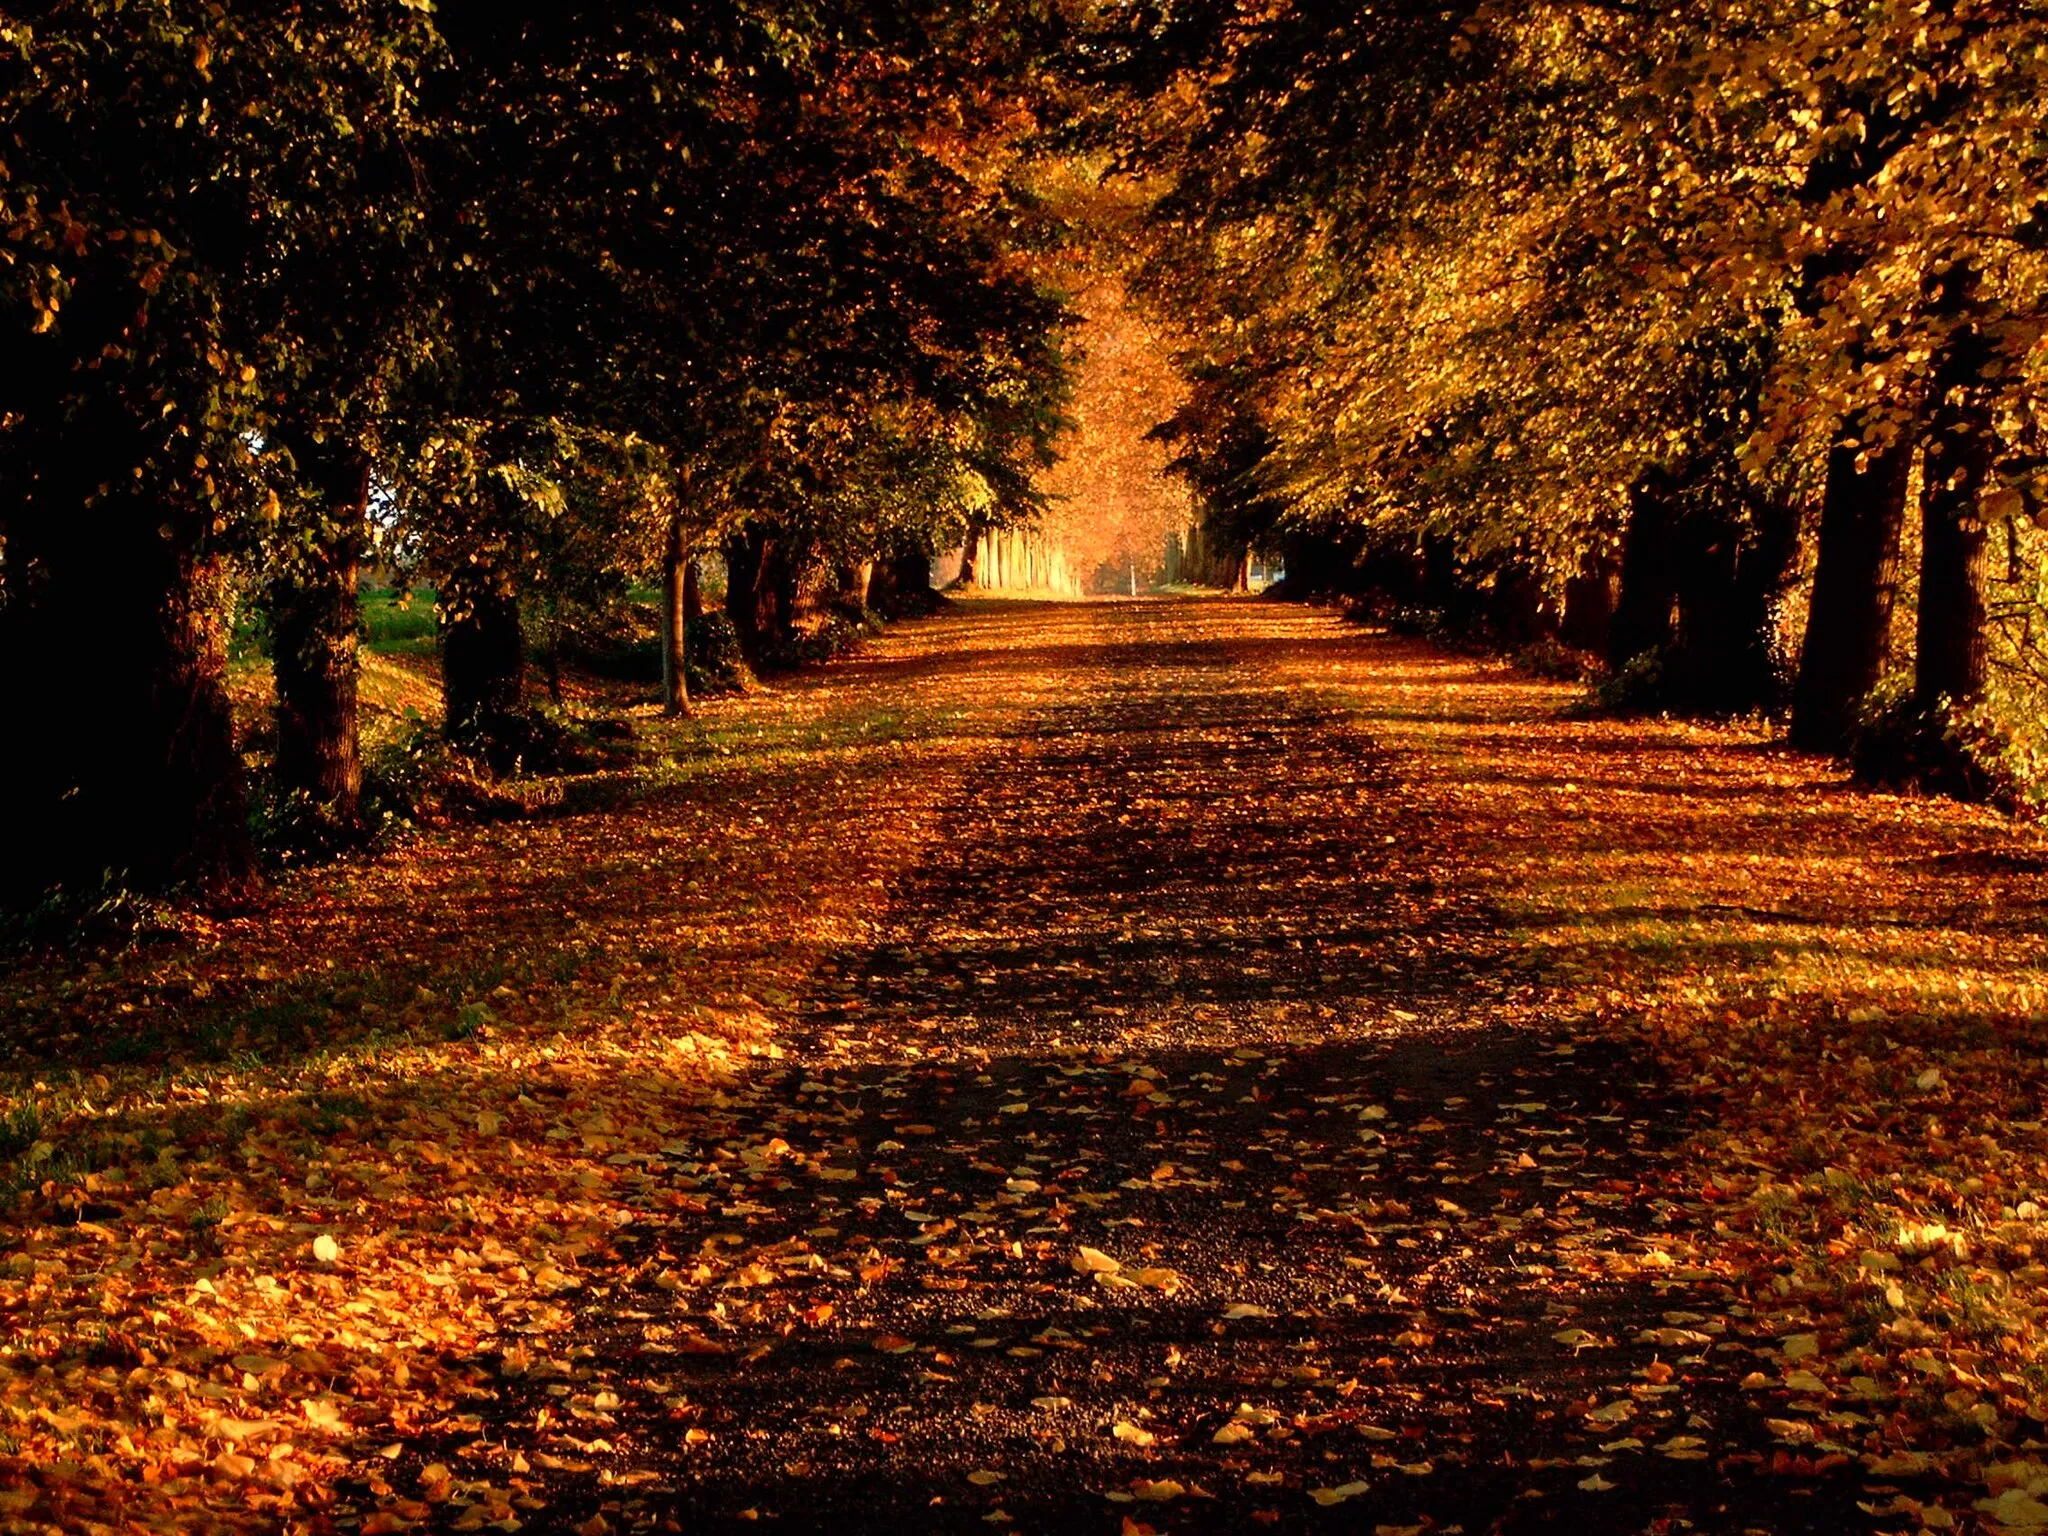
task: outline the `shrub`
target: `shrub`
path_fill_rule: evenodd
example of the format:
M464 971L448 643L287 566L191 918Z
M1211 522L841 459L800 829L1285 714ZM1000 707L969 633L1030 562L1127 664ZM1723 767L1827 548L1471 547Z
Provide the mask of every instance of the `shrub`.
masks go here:
M1849 757L1854 776L1863 783L1996 803L2014 811L2037 814L2048 807L2048 764L2039 748L2020 739L1985 707L1960 712L1944 702L1930 709L1915 699L1908 679L1897 675L1887 679L1866 699L1850 738Z
M1538 677L1567 682L1585 682L1595 674L1597 667L1586 654L1572 649L1553 638L1545 638L1520 647L1510 653L1509 660L1518 669Z
M619 604L575 614L573 622L565 621L560 626L560 659L593 676L630 683L659 682L662 669L659 611L646 604Z
M1585 701L1585 712L1627 718L1665 715L1673 710L1673 702L1666 670L1666 654L1661 648L1639 653L1594 686Z
M725 613L710 610L685 627L685 655L687 683L693 696L733 692L743 686L745 671L736 629Z
M174 936L181 930L174 892L143 894L129 888L124 872L109 870L96 885L78 889L55 889L28 906L0 907L0 955L58 945L75 948L119 948L132 943Z

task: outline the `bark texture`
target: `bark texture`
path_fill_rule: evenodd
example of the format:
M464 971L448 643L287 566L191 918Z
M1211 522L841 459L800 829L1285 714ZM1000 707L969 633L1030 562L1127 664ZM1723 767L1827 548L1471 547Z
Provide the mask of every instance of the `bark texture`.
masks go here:
M1988 402L1972 398L1943 409L1934 417L1925 447L1922 505L1922 554L1916 640L1915 701L1927 712L1943 707L1966 709L1983 699L1989 670L1987 582L1990 538L1978 503L1992 469L1994 442Z
M662 642L663 708L671 716L687 715L690 711L686 658L691 563L685 545L683 524L679 514L671 514L665 534L663 563Z
M1792 509L1761 504L1747 508L1724 505L1704 507L1687 519L1678 541L1677 592L1678 623L1669 669L1676 708L1713 717L1782 707L1784 690L1778 633L1779 606L1792 577L1798 549L1798 518Z
M1792 744L1815 751L1838 751L1845 747L1863 701L1880 679L1886 662L1898 579L1900 538L1909 482L1913 443L1902 437L1866 451L1854 443L1837 446L1830 455L1818 538L1818 555L1807 628L1793 697Z
M270 584L268 598L276 688L277 778L284 791L305 797L323 819L345 830L361 824L362 767L359 738L359 570L366 529L369 464L355 455L328 464L314 476L324 501L321 532L295 567Z
M791 538L771 525L752 523L733 536L727 547L727 610L746 661L756 668L773 664L796 637L803 563Z
M518 597L509 578L501 573L476 572L443 582L441 642L447 732L456 739L490 741L505 735L505 728L519 710L524 685L525 661Z
M17 528L7 553L16 573L0 613L0 713L16 737L0 760L0 784L17 829L0 864L0 898L19 905L57 890L86 896L106 885L147 892L179 884L218 896L237 896L255 885L256 866L247 820L244 778L225 687L226 629L219 568L179 526L184 520L148 507L115 503L63 520Z
M956 584L963 588L971 588L980 584L981 577L979 567L982 540L987 530L986 522L980 516L974 516L969 519L964 537L962 558Z
M1674 639L1677 578L1673 549L1675 513L1669 479L1660 472L1643 477L1631 490L1629 516L1623 535L1617 603L1608 628L1607 657L1616 671L1645 655L1666 652Z
M931 586L931 558L922 548L902 548L877 563L870 583L869 601L874 610L887 618L912 617L932 612L941 600Z
M1605 558L1593 557L1566 581L1560 635L1563 643L1576 649L1602 655L1607 654L1615 608L1617 582L1612 568Z

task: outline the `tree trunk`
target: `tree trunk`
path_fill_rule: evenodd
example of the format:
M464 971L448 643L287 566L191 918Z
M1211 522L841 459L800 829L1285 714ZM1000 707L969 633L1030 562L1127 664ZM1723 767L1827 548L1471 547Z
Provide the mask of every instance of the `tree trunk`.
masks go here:
M748 665L758 668L774 657L777 651L795 638L802 569L785 534L767 525L750 523L727 543L727 610Z
M312 479L323 495L322 527L302 567L273 580L268 591L276 697L276 776L283 791L304 797L330 826L345 831L359 829L362 776L358 708L360 610L358 589L360 560L366 537L370 464L361 454L340 457Z
M1752 509L1750 530L1739 547L1731 597L1728 672L1730 683L1724 705L1731 714L1755 710L1782 711L1790 681L1781 626L1784 602L1797 574L1802 519L1798 506L1769 503Z
M1391 539L1366 546L1360 553L1351 577L1354 588L1400 608L1420 606L1425 588L1424 558L1418 543ZM1332 563L1325 553L1326 541L1295 540L1286 545L1284 557L1286 591L1295 595L1323 589L1331 584L1324 571Z
M1587 559L1576 573L1566 580L1560 634L1564 644L1578 650L1604 655L1607 651L1615 606L1615 581L1610 562L1603 556L1597 555Z
M562 673L563 638L566 626L558 610L550 614L545 627L546 640L541 652L545 683L550 703L559 710L564 704Z
M844 564L838 569L835 600L839 607L851 616L858 616L867 610L876 563L869 560Z
M13 748L0 756L0 789L15 820L0 872L0 901L27 904L56 889L85 896L107 885L145 892L179 884L212 895L241 896L257 883L242 772L225 685L226 650L219 567L184 538L177 515L116 503L94 512L16 524L8 558L34 567L38 581L13 587L0 610L0 714L16 734Z
M1549 605L1541 582L1533 571L1518 562L1504 566L1496 575L1491 588L1487 627L1497 642L1511 646L1524 646L1555 638L1554 611Z
M663 553L662 650L663 710L670 716L688 715L690 709L686 663L690 576L693 565L686 552L682 519L678 509L669 516Z
M931 556L921 548L908 547L899 549L877 565L870 587L869 601L887 619L922 615L933 611L938 600L932 588Z
M1694 508L1680 522L1672 552L1676 595L1676 620L1663 671L1671 704L1678 712L1717 716L1741 712L1753 680L1741 675L1741 658L1749 648L1748 617L1737 587L1743 528L1723 508Z
M699 562L693 552L685 558L683 577L683 609L686 637L688 626L700 621L705 613L700 586Z
M1425 534L1421 541L1422 590L1424 604L1454 624L1464 605L1461 587L1461 572L1457 546L1453 540L1442 534Z
M1607 659L1616 672L1644 655L1665 653L1674 639L1674 607L1678 596L1675 551L1676 524L1668 475L1658 469L1643 476L1630 491L1630 513L1623 536L1619 596L1609 627Z
M972 588L980 584L979 564L983 537L987 531L987 525L981 517L977 515L969 518L963 544L962 559L956 585L965 588Z
M805 614L804 564L793 541L787 535L779 535L770 542L764 558L762 571L763 597L769 633L780 646L790 645L798 638L800 618Z
M761 649L761 633L758 590L766 538L755 525L749 524L730 536L726 544L727 578L725 604L742 656L750 666L758 665Z
M518 598L509 578L501 574L480 572L444 581L440 597L444 697L447 734L456 740L491 740L520 707L523 690L525 661Z
M226 690L227 635L220 595L225 580L215 560L185 559L163 588L156 613L155 642L144 653L151 672L151 709L144 739L163 766L160 785L131 785L142 808L154 805L162 831L154 830L147 811L136 817L131 845L143 853L132 867L161 869L174 880L214 894L235 895L255 883L255 857L248 825L244 773ZM146 777L140 761L116 757L114 767Z
M154 643L144 653L150 672L151 711L143 739L162 766L162 783L150 787L142 760L115 758L112 767L137 774L140 807L156 807L135 817L130 845L142 854L130 867L162 871L174 880L214 894L235 895L255 882L255 857L248 825L243 765L235 744L232 714L226 691L226 632L219 592L225 581L215 561L197 557L183 561L161 591L156 616Z
M1685 711L1718 718L1778 707L1782 703L1783 681L1777 628L1779 605L1792 576L1797 553L1798 519L1792 508L1708 507L1694 508L1682 521L1674 543L1678 620L1665 671L1671 704Z
M1864 698L1879 681L1885 665L1898 578L1898 556L1913 445L1905 436L1866 453L1855 443L1837 446L1830 454L1820 523L1818 557L1806 633L1794 693L1790 738L1795 746L1817 751L1839 751L1846 743Z
M1982 700L1988 677L1988 532L1978 502L1992 468L1994 444L1988 399L1972 398L1967 404L1941 409L1926 438L1922 500L1922 555L1916 641L1915 701L1929 713L1938 708L1967 709Z

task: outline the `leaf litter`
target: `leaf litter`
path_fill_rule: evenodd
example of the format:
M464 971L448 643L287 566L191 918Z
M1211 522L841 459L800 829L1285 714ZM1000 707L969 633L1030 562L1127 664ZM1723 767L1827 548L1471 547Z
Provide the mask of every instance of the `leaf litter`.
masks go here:
M21 1134L7 1273L1 1518L28 1528L671 1529L771 1517L880 1530L1088 1521L1100 1528L1324 1527L1337 1504L1365 1503L1374 1529L1449 1531L1668 1518L1776 1529L2037 1528L2048 1516L2038 1332L2044 1317L2040 872L1984 812L1854 794L1733 731L1560 719L1557 689L1287 609L1168 604L988 606L904 632L794 690L717 707L761 744L619 813L432 838L385 863L305 879L273 907L101 965L31 968L4 984L22 1038L79 1064L20 1071L6 1103ZM120 1062L94 1029L248 1030L290 1002L335 1038L261 1059ZM835 746L835 721L909 707L909 743ZM1848 882L1784 852L1790 828L1869 872Z

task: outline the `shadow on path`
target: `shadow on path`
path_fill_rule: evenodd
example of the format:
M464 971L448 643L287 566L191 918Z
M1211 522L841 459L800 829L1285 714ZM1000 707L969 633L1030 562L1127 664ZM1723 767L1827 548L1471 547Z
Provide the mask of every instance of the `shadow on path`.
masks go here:
M1839 1479L1752 1475L1767 1456L1737 1406L1740 1312L1673 1240L1661 1153L1683 1129L1663 1091L1600 1039L1514 1021L1522 983L1483 903L1432 876L1430 832L1383 753L1327 702L1275 684L1268 640L1239 640L1222 605L1142 604L1092 610L1099 644L1062 647L1066 698L949 812L951 832L893 892L884 940L830 955L795 1006L787 1060L731 1088L652 1173L682 1208L624 1234L629 1275L592 1296L577 1348L512 1384L497 1432L552 1484L549 1520L601 1529L1052 1530L1343 1529L1832 1531L1865 1524Z

